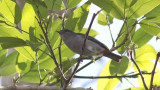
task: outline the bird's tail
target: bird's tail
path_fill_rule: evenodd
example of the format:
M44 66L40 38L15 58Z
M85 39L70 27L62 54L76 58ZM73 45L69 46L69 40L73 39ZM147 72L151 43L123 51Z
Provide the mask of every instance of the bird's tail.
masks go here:
M103 56L105 56L111 58L111 59L117 61L115 62L120 62L122 58L122 57L113 53L109 53Z

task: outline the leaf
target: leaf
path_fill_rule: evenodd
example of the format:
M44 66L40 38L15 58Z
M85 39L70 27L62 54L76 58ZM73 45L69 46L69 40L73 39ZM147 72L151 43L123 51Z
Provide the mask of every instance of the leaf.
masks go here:
M97 90L112 90L116 87L114 86L117 86L120 81L120 80L116 78L111 79L105 78L107 79L98 79L97 88ZM100 72L100 76L110 76L111 75L109 69L111 62L110 60L103 69L101 73ZM114 83L114 84L113 85L113 83Z
M77 6L82 0L68 0L67 3L68 1L67 6L67 8L73 8Z
M21 74L22 75L28 72L29 72L29 71L33 66L32 61L30 61L21 54L18 56L18 61L16 65L16 68L17 72Z
M1 0L0 3L0 7L1 5L0 11L5 17L6 18L11 22L17 24L20 22L21 18L21 11L19 7L16 3L17 2L15 2L11 0Z
M73 31L81 31L86 21L88 15L90 4L89 0L88 2L83 5L72 12L70 16L69 16L65 26L65 28L70 30Z
M0 37L0 50L4 49L15 48L13 47L27 46L27 45L25 41L21 39L13 37Z
M44 4L44 0L22 0L30 4L40 6L41 5L46 8L47 7L45 3ZM46 1L47 0L45 0L45 1Z
M23 36L26 41L27 40L32 41L33 39L36 43L37 41L36 42L37 39L38 38L40 39L41 39L40 36L40 35L44 35L42 33L42 31L35 17L36 17L36 13L35 13L34 9L30 4L26 3L23 9L22 16L21 24L22 28L22 30L26 31L21 33L23 33ZM36 37L37 37L37 38L34 38ZM28 33L25 33L26 32Z
M20 81L28 82L33 83L39 83L40 81L39 77L38 70L32 70L29 72L24 74L23 77L20 78ZM41 70L41 74L42 78L44 77L46 73L45 74L44 70Z
M131 18L134 19L138 18L146 14L152 10L153 9L160 4L160 1L158 0L137 0L135 4L129 8L128 9L127 11L126 9L127 16L130 20Z
M3 76L8 76L16 73L16 66L15 68L18 55L18 51L17 53L16 51L12 53L6 57L3 63L0 67L0 74Z
M160 15L159 11L160 9L160 5L159 5L156 7L151 11L144 16L148 18L151 17L159 17Z
M152 72L154 65L154 63L152 61L148 60L145 60L141 61L137 61L137 65L138 65L141 71ZM150 75L143 75L146 83L148 87L150 85L150 81L151 77ZM139 86L142 87L143 87L142 77L141 79L140 75L138 78ZM136 67L135 66L134 64L134 70L137 71L138 71ZM157 67L155 72L159 72L159 69L158 71ZM158 76L157 79L159 78ZM160 80L155 80L158 81ZM159 82L159 84L160 84L160 83Z
M118 19L122 19L120 20L124 19L124 14L123 16L124 12L123 8L119 7L120 6L116 4L115 1L111 0L100 0L102 1L94 0L88 0L95 4L101 8L105 8L103 9L111 16Z
M101 25L107 25L108 22L105 16L101 13L99 13L98 19L98 23Z
M125 38L127 34L127 29L129 29L130 33L131 32L130 34L131 38L133 36L135 32L136 26L133 28L133 23L134 25L135 21L134 19L129 19L127 22L128 27L132 27L130 28L127 28L125 23L123 23L123 25L121 29L122 29L121 34L120 32L120 37L118 39L116 43L116 46L120 45L123 41ZM129 39L128 37L126 43L117 49L118 53L123 54L126 49L125 46L128 46L130 42L129 43ZM132 30L132 33L131 31Z
M116 62L112 60L109 67L109 71L111 75L122 74L124 74L125 73L128 68L129 70L130 64L129 63L129 59L127 57L123 57L122 62L121 60L121 64Z
M23 39L22 35L16 28L5 25L0 25L0 37L16 37L22 39Z
M35 60L35 52L30 48L32 47L26 46L24 47L16 47L15 49L27 59L33 61Z
M144 45L151 39L152 39L153 36L147 33L142 29L144 28L141 28L137 30L132 38L132 41L137 45L138 45L139 48Z
M0 67L2 65L5 60L6 55L7 51L8 50L0 50Z
M158 25L155 23L160 22L160 18L148 18L146 19L145 19L140 22L140 26L142 27L144 31L154 36L156 36L160 37L159 35L160 31L160 29Z
M151 59L156 59L157 52L156 51L151 45L147 44L143 46L142 47L137 49L136 52L136 61L141 61Z
M62 1L63 0L44 0L45 4L46 4L48 9L51 10L58 11L64 9L64 5Z

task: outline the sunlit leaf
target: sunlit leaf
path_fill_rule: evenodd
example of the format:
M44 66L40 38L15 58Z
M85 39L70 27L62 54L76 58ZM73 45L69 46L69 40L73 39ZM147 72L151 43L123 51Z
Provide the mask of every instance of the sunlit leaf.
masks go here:
M88 0L90 1L101 8L105 8L103 9L110 15L115 18L120 19L124 19L124 14L123 16L124 12L124 9L122 8L118 5L117 4L116 2L115 4L115 0L114 1L112 0L100 0L102 1L94 0Z
M108 22L106 17L101 13L99 13L98 19L98 23L101 25L107 25Z
M32 47L26 46L24 47L16 47L15 49L26 58L29 60L34 61L35 59L35 52L30 48Z
M160 18L148 18L143 20L140 22L140 24L144 31L154 36L159 36L160 31L160 27L155 23L160 22Z
M11 0L1 0L0 3L0 7L1 5L0 11L5 17L6 18L11 22L17 24L20 22L21 18L21 11L19 7L16 3L17 2L15 2Z
M105 78L107 79L98 79L97 90L112 90L116 87L114 86L117 86L120 81L120 80L116 78L111 79ZM109 69L111 61L109 61L105 67L103 69L100 75L101 76L110 76L111 75L109 71L111 71ZM113 83L114 83L114 84L113 85Z
M16 51L12 53L6 57L3 63L0 67L0 74L3 76L8 76L16 73L16 64L18 53L18 51L17 53Z
M36 42L36 38L34 37L40 38L40 34L42 34L42 31L38 23L38 22L35 17L36 17L35 11L34 10L32 6L33 5L31 5L27 3L26 3L23 9L22 16L21 24L22 28L22 30L26 31L24 32L22 32L24 37L24 39L29 40L35 40ZM26 32L28 33L25 33ZM30 36L31 35L33 36Z
M88 15L90 4L89 0L88 2L83 5L72 12L68 19L66 23L65 28L70 30L73 31L81 31L86 21Z
M122 74L124 74L126 71L130 66L129 59L127 57L123 57L122 61L120 62L121 64L118 63L112 60L110 66L109 65L109 70L111 75Z
M140 47L144 45L151 39L152 39L153 36L147 33L142 29L144 28L141 28L137 30L134 35L132 39L133 42L137 45L139 46L137 47Z
M60 10L64 9L64 5L62 1L63 0L44 0L45 4L46 4L48 9L51 10L57 11Z
M137 18L142 16L150 11L160 4L160 1L158 0L137 0L135 4L129 8L128 8L126 12L128 17L129 18Z
M67 7L68 8L72 8L77 6L82 0L68 0Z
M142 47L137 49L136 52L136 59L137 61L141 61L151 59L156 59L157 52L156 51L151 45L147 44Z
M159 5L156 7L151 11L144 16L148 18L149 17L159 17L160 15L159 11L160 9L160 5Z
M4 61L6 56L7 50L0 50L0 67L2 65Z

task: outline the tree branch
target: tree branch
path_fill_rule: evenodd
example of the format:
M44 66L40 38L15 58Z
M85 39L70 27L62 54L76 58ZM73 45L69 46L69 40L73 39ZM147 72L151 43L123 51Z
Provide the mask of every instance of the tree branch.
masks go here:
M71 81L71 80L74 76L79 66L82 59L83 52L85 47L85 44L87 40L90 30L94 20L98 13L99 13L104 9L101 9L101 10L96 13L97 14L94 13L92 18L88 29L85 35L84 44L83 42L82 50L80 56L78 60L78 63L77 63L75 68L73 72L65 84L63 89L66 89L69 84Z
M132 61L135 65L139 72L144 86L146 90L148 90L148 87L146 85L145 80L139 67L133 58L132 53L132 51L130 51L130 56Z
M152 72L150 84L150 90L152 90L153 86L153 80L155 72L156 66L160 56L160 52L158 52L157 55L155 64L153 69Z
M100 79L98 78L104 79L109 78L107 79L116 78L137 78L139 74L140 76L140 73L139 73L135 74L129 75L128 74L124 75L114 76L76 76L75 74L74 78L78 78L91 79ZM143 72L142 74L146 74L149 75L153 73L147 73Z
M134 24L133 24L131 29L130 32L127 33L123 41L121 42L123 43L121 43L115 47L113 45L112 48L109 50L112 51L113 51L117 49L126 43L127 39L128 39L129 33L131 33L135 27L137 23L137 22L136 20ZM120 36L120 34L119 34L116 40L117 41ZM124 28L125 23L123 26ZM120 33L122 30L121 28L121 30Z
M46 43L48 47L53 60L58 69L59 72L63 80L66 81L66 79L58 63L56 59L53 51L48 38L47 34L44 29L42 25L41 21L40 21L35 17L36 18L39 25L42 31L45 38Z

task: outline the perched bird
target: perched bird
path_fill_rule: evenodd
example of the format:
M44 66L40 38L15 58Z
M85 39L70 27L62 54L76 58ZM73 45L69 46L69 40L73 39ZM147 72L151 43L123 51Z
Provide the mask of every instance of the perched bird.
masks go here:
M111 58L111 59L117 61L115 62L120 62L122 58L122 57L111 52L109 50L105 45L96 39L90 36L87 37L89 38L87 38L83 52L83 54L81 55L88 56L105 56ZM57 31L60 35L64 43L74 52L78 54L81 54L84 41L85 37L85 34L77 33L75 33L69 30L65 29L64 29L60 31Z

